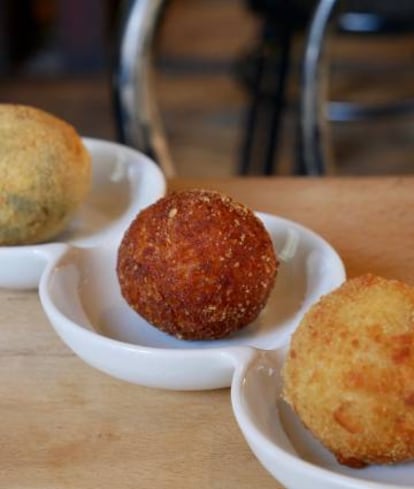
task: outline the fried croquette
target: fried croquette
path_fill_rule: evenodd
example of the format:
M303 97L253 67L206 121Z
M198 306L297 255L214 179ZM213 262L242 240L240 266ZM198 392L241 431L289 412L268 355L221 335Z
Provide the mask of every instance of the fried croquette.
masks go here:
M278 262L270 237L261 221L245 206L218 192L198 189L193 189L169 195L140 212L123 237L118 253L117 272L122 294L129 305L149 322L161 330L182 339L195 340L223 338L249 324L256 318L266 303L274 283L277 272Z
M83 201L89 189L91 172L90 157L75 129L64 121L36 108L20 105L0 104L0 245L18 245L36 243L48 240L64 229L70 219Z
M283 397L296 412L304 424L326 447L332 451L340 463L353 467L361 467L371 464L389 464L403 462L414 458L414 288L396 280L389 280L369 274L348 281L336 290L325 296L309 310L293 336L283 372L284 387Z

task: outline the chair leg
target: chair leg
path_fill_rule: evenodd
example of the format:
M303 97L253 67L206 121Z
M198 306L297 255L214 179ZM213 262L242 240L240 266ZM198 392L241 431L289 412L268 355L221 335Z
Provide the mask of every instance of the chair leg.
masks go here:
M277 67L272 68L278 70L278 77L273 97L269 100L271 109L270 113L269 130L264 162L264 175L270 175L275 172L274 164L278 157L280 142L280 136L286 100L286 87L288 79L290 65L292 30L289 24L281 26L280 35L280 60Z
M257 127L257 123L261 102L262 82L265 64L265 58L262 47L260 47L259 52L256 56L254 68L254 72L251 82L250 80L251 90L250 104L248 107L245 120L244 135L242 142L239 169L239 173L243 175L247 175L253 165L253 151L255 144L255 139Z
M279 146L280 132L285 102L286 85L289 73L292 31L288 22L275 25L270 23L265 23L259 53L256 58L256 63L254 75L252 82L251 102L246 117L239 169L241 174L251 173L258 168L260 174L271 175L274 171L274 163L277 159L277 155Z

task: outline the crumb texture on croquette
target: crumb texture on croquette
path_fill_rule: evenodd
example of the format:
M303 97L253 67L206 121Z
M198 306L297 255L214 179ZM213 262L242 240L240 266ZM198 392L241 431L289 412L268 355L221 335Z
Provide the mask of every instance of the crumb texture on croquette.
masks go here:
M179 338L188 339L212 339L224 337L250 323L255 319L266 303L275 280L278 263L271 239L261 221L245 206L218 192L199 189L191 189L166 196L142 211L127 230L119 248L117 270L122 293L127 302L142 316L160 329Z
M360 467L371 464L389 464L407 461L414 458L414 287L396 280L390 280L368 274L347 281L341 287L324 297L310 309L292 337L288 355L282 372L284 384L283 397L291 405L305 425L321 442L335 454L339 462L354 467Z
M47 240L62 231L85 198L89 189L91 172L90 157L75 129L64 121L39 109L22 105L0 104L0 245L14 245L35 243Z

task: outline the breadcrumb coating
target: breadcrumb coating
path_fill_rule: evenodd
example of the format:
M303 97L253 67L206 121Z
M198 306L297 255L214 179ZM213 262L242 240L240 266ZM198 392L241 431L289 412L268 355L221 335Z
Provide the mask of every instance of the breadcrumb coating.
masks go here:
M0 245L17 245L35 243L45 241L62 231L85 198L89 189L91 173L90 157L75 129L64 121L36 108L20 105L0 104Z
M282 372L284 381L283 397L291 405L305 425L325 446L333 452L340 463L354 467L361 467L371 464L391 464L414 459L414 288L397 280L388 280L371 274L367 274L347 281L341 287L324 297L309 310L292 338L288 356Z
M270 237L260 220L245 206L218 192L199 189L193 189L166 196L140 213L128 229L119 248L117 270L122 293L129 305L151 323L163 331L182 339L215 339L225 337L252 322L258 315L267 301L276 277L278 262Z

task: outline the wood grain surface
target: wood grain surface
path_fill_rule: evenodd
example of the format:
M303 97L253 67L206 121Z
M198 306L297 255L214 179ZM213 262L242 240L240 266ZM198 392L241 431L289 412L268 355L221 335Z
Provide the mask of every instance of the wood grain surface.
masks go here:
M150 389L115 380L87 366L67 349L53 331L43 313L36 292L0 290L0 487L11 489L137 489L184 489L188 488L209 489L276 489L281 487L260 465L248 448L233 418L228 389L206 392L175 392ZM334 245L342 256L350 276L369 271L414 283L414 177L370 178L333 179L276 179L180 180L172 181L169 188L206 187L222 190L258 210L275 213L299 221L320 233Z

